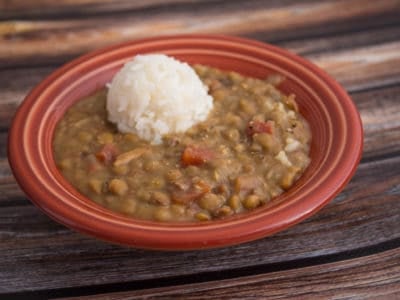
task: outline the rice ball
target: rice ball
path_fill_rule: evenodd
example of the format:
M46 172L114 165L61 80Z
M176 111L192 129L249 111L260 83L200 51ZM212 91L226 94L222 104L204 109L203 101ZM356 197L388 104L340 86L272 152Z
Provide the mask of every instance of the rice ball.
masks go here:
M187 64L162 54L136 55L133 60L127 63L123 67L114 77L109 86L107 97L108 120L116 124L120 131L134 133L153 144L161 143L163 135L171 133L183 132L197 123L205 120L213 106L213 99L208 93L208 89L202 82L193 69Z

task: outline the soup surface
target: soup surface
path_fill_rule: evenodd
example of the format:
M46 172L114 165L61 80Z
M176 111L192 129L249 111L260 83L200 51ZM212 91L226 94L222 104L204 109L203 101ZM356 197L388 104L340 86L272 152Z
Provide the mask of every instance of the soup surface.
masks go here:
M162 144L152 145L131 133L119 133L115 126L107 121L105 89L74 104L57 125L53 143L55 159L58 167L67 180L83 194L99 204L112 210L134 218L161 221L204 221L226 217L260 207L292 186L310 163L309 153L311 134L306 120L299 114L295 96L282 94L277 87L282 79L278 76L272 76L264 80L246 77L233 72L227 72L205 66L196 65L195 69L201 79L209 88L209 93L214 97L214 107L206 121L199 123L183 133L164 136Z

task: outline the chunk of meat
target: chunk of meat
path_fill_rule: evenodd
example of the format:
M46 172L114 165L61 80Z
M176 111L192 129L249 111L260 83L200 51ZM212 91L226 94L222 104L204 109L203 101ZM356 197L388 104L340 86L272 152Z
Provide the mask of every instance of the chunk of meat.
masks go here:
M274 121L269 120L265 122L263 121L253 120L248 123L246 130L246 134L250 137L257 133L264 133L273 134L274 132L274 128L275 124Z
M153 203L158 205L167 206L170 204L170 198L168 194L163 192L157 191L155 191L151 194L150 201Z
M286 101L285 101L288 107L296 112L299 112L299 108L298 104L295 99L295 95L294 94L290 94L287 98Z
M146 148L142 147L143 148L137 148L133 150L126 152L123 153L117 156L113 164L114 166L118 166L122 165L127 164L134 159L138 158L150 149Z
M104 165L99 162L94 154L90 154L85 157L85 160L87 164L87 171L90 173L96 172L105 167L104 166Z
M179 190L185 191L188 190L191 185L191 182L185 178L179 178L171 182L173 185L173 187Z
M189 187L188 185L185 190L180 188L179 187L173 191L172 190L171 197L173 202L180 204L187 204L191 202L195 201L199 199L211 190L211 186L209 185L204 181L199 181L197 180L196 182L192 182Z
M193 146L187 146L184 150L182 154L181 160L183 165L186 166L192 165L197 166L201 165L213 159L215 156L214 152L209 149Z
M236 178L234 184L235 192L239 193L240 192L247 192L252 191L261 185L261 180L257 176L251 175L241 175Z
M110 144L105 144L96 154L96 156L97 160L103 163L108 164L114 161L119 152L117 148L114 144L112 144L108 143Z
M210 192L211 188L211 185L207 182L201 178L199 177L195 177L191 180L192 182L192 188L194 188L194 189L206 192Z
M173 202L176 203L181 204L185 204L185 205L196 200L200 198L204 195L204 192L203 192L199 190L191 189L187 191L184 191L179 190L172 192L171 197Z

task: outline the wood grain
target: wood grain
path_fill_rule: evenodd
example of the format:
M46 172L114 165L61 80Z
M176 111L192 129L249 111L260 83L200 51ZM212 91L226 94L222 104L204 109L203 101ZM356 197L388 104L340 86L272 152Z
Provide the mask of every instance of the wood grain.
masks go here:
M283 1L161 0L139 1L117 0L64 0L56 1L0 0L0 267L0 299L8 299L17 296L23 299L73 296L77 299L93 299L157 298L168 299L192 299L257 298L280 299L290 296L296 299L365 299L371 298L394 299L400 294L400 233L398 229L400 222L400 117L400 0L366 1L361 0L337 1ZM159 252L125 248L105 243L72 231L54 222L28 201L13 178L6 158L7 132L16 109L29 90L60 65L82 53L109 44L149 36L192 32L234 34L274 43L306 57L335 77L349 92L360 112L365 131L365 146L362 161L353 179L335 199L314 216L279 234L246 244L214 250L182 252Z
M29 20L24 21L14 20L1 21L0 28L0 67L13 65L30 64L36 65L51 62L59 61L59 57L72 57L87 51L104 46L123 41L159 35L182 33L217 33L243 35L258 33L260 38L268 40L279 40L297 37L306 33L311 33L331 32L337 30L343 30L344 25L356 28L368 24L368 26L399 22L398 15L400 11L399 0L390 0L367 2L360 0L347 0L310 3L290 4L280 7L265 7L264 2L259 2L254 6L250 7L239 5L237 1L229 4L207 6L199 13L188 6L186 10L161 10L156 14L144 14L140 11L130 11L116 18L109 14L81 19Z
M285 299L289 298L296 299L396 299L400 292L400 251L396 249L363 258L359 258L332 263L259 275L202 283L198 283L137 291L119 292L93 296L79 297L79 299L86 300L95 299L99 300L138 299ZM63 298L63 300L72 300L77 298L73 297Z
M275 42L280 46L288 49L303 56L316 56L319 54L339 52L342 53L347 50L364 48L398 41L400 34L400 27L395 24L391 24L382 27L370 28L367 30L360 30L341 32L332 32L331 34L317 35L316 36L312 35L305 38L293 39Z
M190 2L193 3L200 2L199 0L195 1L179 0L149 0L144 2L140 1L114 0L104 0L100 1L96 0L64 0L55 2L51 0L37 0L33 2L28 0L9 1L5 0L0 0L0 7L3 15L8 14L12 12L21 15L21 9L26 10L31 14L32 14L41 10L41 15L48 13L53 14L60 12L64 14L71 12L75 12L89 7L97 11L108 10L117 11L123 9L131 9L149 7L156 5L172 5L180 3L186 3Z
M341 83L351 90L369 88L382 84L383 79L385 84L390 84L398 82L400 75L400 59L399 55L400 41L390 43L377 45L355 49L335 52L335 53L312 56L308 57L318 65L329 73ZM396 69L389 77L385 77L388 67ZM362 77L362 82L359 81Z
M119 0L62 0L55 2L51 0L37 0L34 2L27 0L0 0L0 9L2 9L0 16L4 19L7 18L34 18L53 17L60 14L64 16L74 15L74 16L99 14L103 13L110 14L110 13L133 12L138 11L155 13L161 10L194 10L198 9L205 10L213 7L221 10L239 6L252 8L261 6L268 7L283 6L292 3L299 2L295 0L266 1L258 0L249 0L245 2L238 0L225 1L221 0L153 0L141 1ZM303 0L300 2L317 2L314 0Z
M371 160L375 157L386 156L391 154L395 155L400 153L400 115L398 107L400 100L400 85L397 84L390 87L377 89L351 94L360 112L364 129L364 145L363 160Z

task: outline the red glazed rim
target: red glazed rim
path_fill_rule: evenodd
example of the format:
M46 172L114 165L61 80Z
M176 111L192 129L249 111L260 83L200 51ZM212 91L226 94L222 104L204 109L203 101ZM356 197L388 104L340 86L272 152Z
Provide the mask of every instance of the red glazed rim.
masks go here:
M54 72L28 94L15 115L9 135L8 154L11 167L18 183L33 203L55 220L71 228L107 241L142 248L173 250L186 250L226 246L254 240L282 230L310 216L324 206L342 190L354 173L361 157L363 141L363 133L360 117L352 101L343 88L323 71L308 61L285 50L264 43L242 38L217 35L181 35L153 38L129 42L90 53L74 60ZM135 55L152 52L164 53L190 63L199 63L234 71L261 78L271 73L283 74L287 80L280 87L285 93L294 92L302 113L310 123L313 136L311 151L312 162L304 174L291 189L281 196L268 207L263 207L248 213L223 220L200 223L160 223L147 221L133 220L105 209L78 193L62 176L56 168L52 151L52 141L55 125L70 105L85 96L104 86L124 63Z

